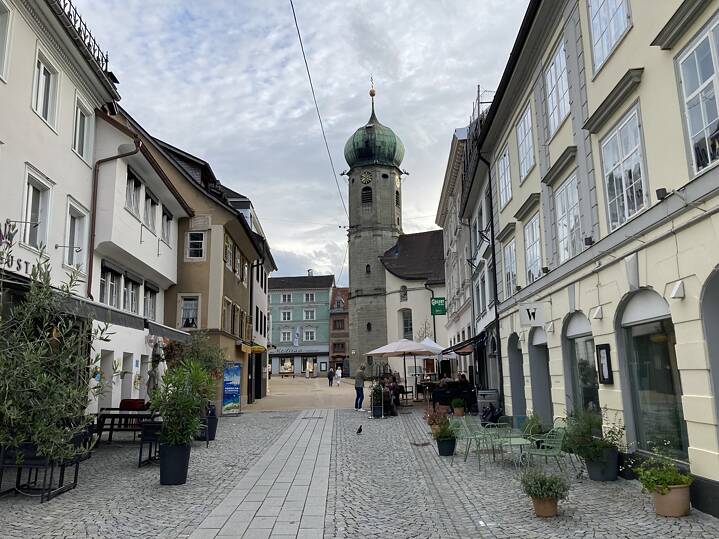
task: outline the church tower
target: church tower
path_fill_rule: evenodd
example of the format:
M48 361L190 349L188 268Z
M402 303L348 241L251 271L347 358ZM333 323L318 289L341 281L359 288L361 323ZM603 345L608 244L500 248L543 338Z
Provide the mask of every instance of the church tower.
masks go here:
M395 245L402 230L401 162L404 156L404 145L391 129L381 124L376 117L374 105L375 87L369 90L372 102L371 115L367 123L356 131L345 144L344 154L349 167L348 177L349 189L349 227L348 232L349 270L350 370L352 374L363 364L368 365L368 374L374 370L369 364L366 352L387 344L386 293L385 269L378 258ZM386 359L373 358L372 364L386 363Z

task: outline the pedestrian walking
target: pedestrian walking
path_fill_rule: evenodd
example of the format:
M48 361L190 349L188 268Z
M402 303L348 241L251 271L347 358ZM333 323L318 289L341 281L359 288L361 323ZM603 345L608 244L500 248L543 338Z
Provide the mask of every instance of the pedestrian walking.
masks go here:
M341 382L342 375L342 371L341 367L338 366L336 370L335 375L336 384L339 388L339 386Z
M359 369L355 375L355 386L356 396L354 409L358 411L362 411L362 407L364 396L364 385L365 367L363 364Z
M335 375L334 371L330 366L330 368L327 375L329 384L329 387L332 387L333 383L333 379Z

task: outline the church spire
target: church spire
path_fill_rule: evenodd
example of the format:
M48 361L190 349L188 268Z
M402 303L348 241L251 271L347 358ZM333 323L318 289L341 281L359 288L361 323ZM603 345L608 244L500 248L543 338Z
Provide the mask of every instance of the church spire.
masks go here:
M373 76L371 76L370 79L371 83L371 87L369 91L369 94L371 98L371 114L370 118L367 123L367 125L379 123L375 115L374 100L376 93L374 85Z

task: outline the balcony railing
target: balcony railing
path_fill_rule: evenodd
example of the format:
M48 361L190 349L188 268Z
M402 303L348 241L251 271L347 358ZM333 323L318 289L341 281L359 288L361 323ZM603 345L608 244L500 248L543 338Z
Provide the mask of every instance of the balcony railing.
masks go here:
M65 23L68 30L75 35L77 41L82 43L91 57L102 71L108 71L109 59L108 54L102 50L71 0L47 0L49 5L62 13L66 19Z

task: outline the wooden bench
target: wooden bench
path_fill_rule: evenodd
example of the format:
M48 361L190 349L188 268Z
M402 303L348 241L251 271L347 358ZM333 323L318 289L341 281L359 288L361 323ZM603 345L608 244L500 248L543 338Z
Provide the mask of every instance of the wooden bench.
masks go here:
M283 378L287 377L291 377L293 378L295 377L295 373L293 372L281 372L280 375Z

